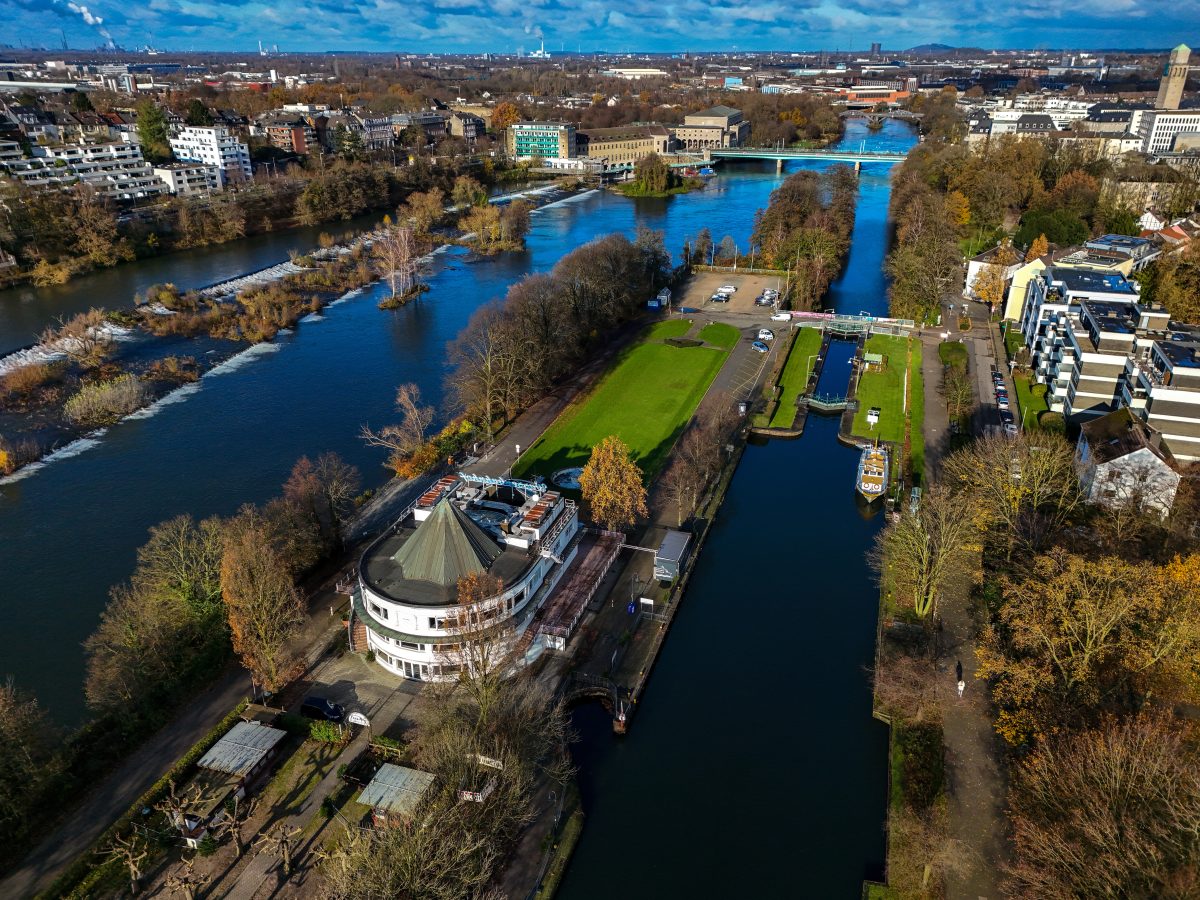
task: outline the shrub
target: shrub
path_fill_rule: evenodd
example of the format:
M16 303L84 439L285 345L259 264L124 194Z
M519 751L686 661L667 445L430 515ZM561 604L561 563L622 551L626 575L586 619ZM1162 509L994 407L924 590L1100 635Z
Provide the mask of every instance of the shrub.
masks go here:
M197 845L197 852L199 856L204 857L212 856L217 851L218 847L216 840L208 833Z
M336 812L336 807L331 796L325 796L322 801L320 808L322 815L327 819L332 819Z
M127 374L110 380L86 385L65 403L64 414L67 419L78 425L93 427L110 424L135 411L146 403L150 395L148 387L133 375Z
M339 744L345 740L345 732L340 726L334 723L325 721L314 721L310 723L309 738L322 743Z
M285 713L279 717L277 722L278 726L284 729L290 734L306 738L310 736L312 721L297 714L293 713Z
M56 380L59 376L61 371L60 367L44 363L32 363L15 369L0 377L0 395L25 398L29 396L42 387Z
M1062 435L1066 433L1065 419L1061 413L1047 411L1041 413L1037 420L1038 427L1044 431Z

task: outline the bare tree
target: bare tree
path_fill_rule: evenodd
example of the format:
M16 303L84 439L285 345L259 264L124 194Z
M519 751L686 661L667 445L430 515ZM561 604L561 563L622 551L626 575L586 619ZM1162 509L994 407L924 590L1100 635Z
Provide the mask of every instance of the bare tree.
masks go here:
M416 284L416 275L418 264L419 252L413 229L409 226L386 223L382 233L372 241L371 252L388 281L392 297L406 295Z
M114 837L113 842L102 852L108 857L119 859L127 868L130 884L130 892L135 895L139 892L142 873L141 864L149 854L149 850L143 839L134 833L128 837Z
M86 368L98 365L111 349L113 339L103 309L92 308L85 312L79 313L69 319L57 318L57 327L52 326L45 329L39 339L41 343L64 353L73 361Z
M937 686L938 678L933 661L928 656L913 656L903 652L893 652L881 657L879 666L873 673L875 697L884 712L912 722L940 721L940 707Z
M218 840L227 835L233 840L236 858L240 858L246 848L243 832L243 827L251 818L258 807L259 799L255 798L234 799L231 807L226 807L226 813L213 827L214 835Z
M167 794L154 806L155 810L161 812L173 826L181 830L185 829L185 820L189 812L199 806L203 798L203 792L199 786L194 785L186 792L182 794L178 793L174 779L169 779Z
M286 823L280 821L272 828L266 831L255 840L254 847L261 852L276 856L280 861L282 873L286 879L292 874L294 861L293 857L295 838L304 830L299 826L288 829Z
M439 652L439 659L444 672L449 668L458 673L459 682L473 701L478 711L478 720L481 725L488 720L506 674L510 670L514 633L504 601L497 599L504 585L497 577L484 573L472 573L459 579L457 583L457 606L447 617L446 627L452 636Z
M424 442L428 430L433 421L435 413L432 407L422 406L420 388L414 383L403 383L396 390L395 405L401 416L400 423L385 426L381 429L373 429L368 425L362 426L361 437L370 446L384 447L394 454L408 455Z
M974 401L975 395L975 389L972 380L963 368L951 366L944 374L943 381L943 393L949 414L953 418L961 416L969 411Z
M194 860L190 859L183 860L184 871L172 873L166 880L166 886L174 894L183 896L185 900L195 900L198 890L209 882L210 876L204 873L198 873L194 871Z

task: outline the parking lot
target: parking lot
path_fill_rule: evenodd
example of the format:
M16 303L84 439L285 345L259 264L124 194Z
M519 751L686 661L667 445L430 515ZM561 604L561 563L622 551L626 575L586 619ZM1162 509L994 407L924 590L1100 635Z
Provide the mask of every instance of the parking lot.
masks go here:
M725 313L757 315L769 314L772 310L768 307L754 305L754 299L768 289L781 290L784 286L778 276L744 275L726 272L701 272L695 274L676 303L676 308L685 307L708 313ZM723 285L731 285L738 288L728 302L714 302L710 299Z

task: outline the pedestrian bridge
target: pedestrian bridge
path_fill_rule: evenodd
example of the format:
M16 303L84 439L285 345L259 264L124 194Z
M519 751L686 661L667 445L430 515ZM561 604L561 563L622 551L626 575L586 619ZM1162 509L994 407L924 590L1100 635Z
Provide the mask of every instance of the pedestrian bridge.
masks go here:
M811 160L854 163L857 167L864 163L876 163L895 164L903 161L907 157L905 152L884 151L770 148L713 148L704 150L704 157L706 161L718 159L744 159L785 161L790 160Z

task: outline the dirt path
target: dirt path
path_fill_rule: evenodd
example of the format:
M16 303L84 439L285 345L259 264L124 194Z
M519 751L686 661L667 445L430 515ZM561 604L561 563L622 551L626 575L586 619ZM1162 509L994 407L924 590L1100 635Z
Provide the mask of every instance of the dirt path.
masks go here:
M1004 817L1005 778L996 737L991 724L985 685L976 679L975 637L978 626L966 583L947 591L939 609L942 625L938 663L942 701L950 835L965 847L969 858L969 871L946 879L948 900L977 900L1001 897L999 868L1005 856ZM924 335L923 371L927 393L924 424L927 478L936 479L949 446L949 422L940 388L942 373L937 353L940 336L928 333ZM972 310L977 322L966 342L971 346L970 365L976 366L991 353L986 315L981 318ZM966 689L959 700L956 689L956 664L961 661Z

